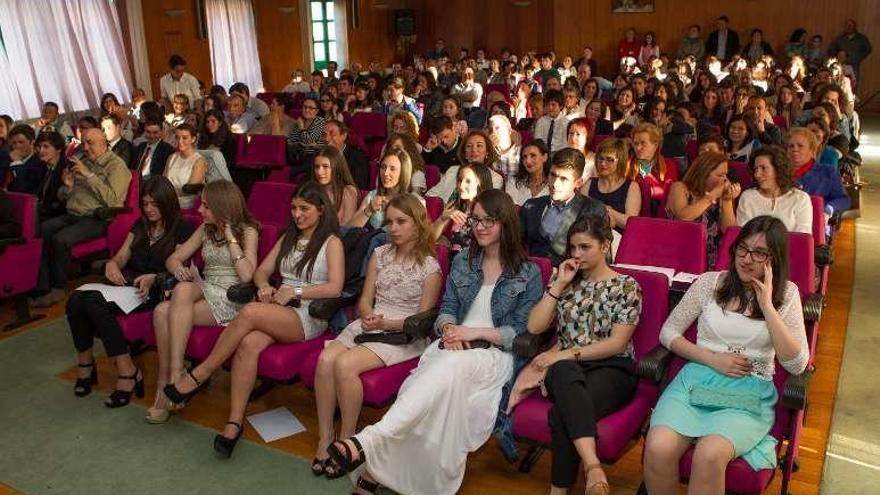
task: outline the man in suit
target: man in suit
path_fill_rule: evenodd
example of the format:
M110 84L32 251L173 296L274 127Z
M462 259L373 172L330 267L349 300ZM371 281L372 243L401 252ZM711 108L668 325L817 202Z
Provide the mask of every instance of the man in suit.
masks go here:
M35 154L34 149L35 132L33 128L27 125L17 125L8 132L8 141L10 146L9 157L9 163L0 170L0 188L8 181L7 191L31 194L37 194L40 185L46 173L46 169Z
M345 159L352 177L359 189L367 191L375 188L375 184L370 184L370 170L368 157L363 151L356 147L348 144L347 140L349 132L347 125L340 121L336 120L329 120L325 123L324 132L324 136L327 143L341 151Z
M739 54L740 50L740 43L737 31L728 29L729 18L725 15L721 15L716 21L716 30L712 31L709 36L706 43L706 55L714 55L720 60L724 61L728 60L734 55Z
M130 165L134 175L143 178L154 175L163 175L168 157L175 152L175 148L162 139L163 135L163 128L161 123L149 121L144 124L144 130L143 135L146 141L142 143L135 149L132 161Z
M102 117L100 124L106 138L110 146L111 151L124 161L127 167L131 168L133 149L131 142L123 138L121 134L121 120L116 114L108 114Z
M62 185L61 174L68 167L68 163L64 156L66 141L63 135L55 131L43 131L37 137L35 143L35 154L46 169L46 172L37 192L39 217L40 222L65 213L65 201L59 196L58 191Z
M598 201L580 194L579 190L583 184L582 176L585 165L584 154L573 148L563 148L552 155L549 179L549 195L527 200L520 211L520 222L524 243L530 255L550 258L553 265L557 266L566 258L567 248L567 234L570 227L577 219L584 215L592 215L608 217L604 204Z

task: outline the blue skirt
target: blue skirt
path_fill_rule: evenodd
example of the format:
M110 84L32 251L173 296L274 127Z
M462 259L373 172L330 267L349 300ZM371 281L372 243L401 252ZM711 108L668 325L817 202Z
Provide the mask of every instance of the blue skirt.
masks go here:
M734 447L736 456L741 457L755 470L776 468L776 439L768 434L776 418L774 409L778 398L773 381L765 381L751 375L740 378L726 376L705 365L692 362L686 364L661 395L651 419L651 426L665 426L684 436L696 439L709 435L718 435L728 440ZM692 394L695 387L701 390L715 390L754 398L754 407L745 408L716 405L711 406L695 405Z

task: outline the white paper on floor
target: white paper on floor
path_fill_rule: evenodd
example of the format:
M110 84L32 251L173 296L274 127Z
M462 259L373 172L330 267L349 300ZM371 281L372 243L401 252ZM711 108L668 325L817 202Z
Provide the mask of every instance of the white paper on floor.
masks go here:
M284 406L246 417L250 423L263 439L266 443L297 434L306 430L303 424Z

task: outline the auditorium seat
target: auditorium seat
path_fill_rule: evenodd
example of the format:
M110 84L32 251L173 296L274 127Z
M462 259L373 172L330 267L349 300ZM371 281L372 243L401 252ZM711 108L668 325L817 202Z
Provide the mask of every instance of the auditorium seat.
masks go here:
M71 248L71 258L75 260L83 260L99 254L108 255L115 252L121 247L135 222L140 216L139 199L139 186L140 182L137 177L133 177L129 184L124 206L119 208L105 208L99 209L112 218L107 228L107 232L104 236L77 244Z
M0 240L0 299L13 298L15 310L15 320L4 326L4 331L9 331L43 318L45 315L31 315L27 299L28 292L36 288L41 259L43 240L38 237L37 208L37 197L33 195L10 192L7 195L14 211L14 216L21 226L21 235L16 238Z

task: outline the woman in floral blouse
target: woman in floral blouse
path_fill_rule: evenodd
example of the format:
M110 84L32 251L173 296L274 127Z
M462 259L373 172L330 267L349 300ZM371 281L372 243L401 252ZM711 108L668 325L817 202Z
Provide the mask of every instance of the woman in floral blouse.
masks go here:
M551 494L565 494L575 482L578 466L583 462L587 494L608 494L609 486L596 452L596 421L628 404L638 385L631 337L638 322L641 310L641 289L633 278L616 273L607 265L606 257L611 247L612 231L606 220L585 217L574 223L568 233L569 258L560 264L558 273L546 290L543 297L530 313L527 328L534 335L556 326L559 340L553 348L537 356L522 374L520 381L530 374L545 388L548 397L554 404L549 416L553 453Z

